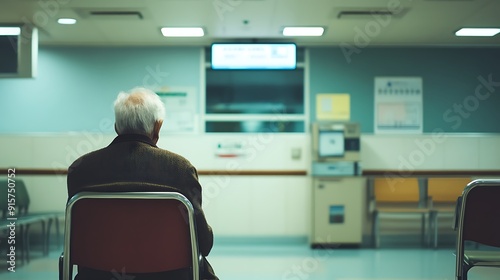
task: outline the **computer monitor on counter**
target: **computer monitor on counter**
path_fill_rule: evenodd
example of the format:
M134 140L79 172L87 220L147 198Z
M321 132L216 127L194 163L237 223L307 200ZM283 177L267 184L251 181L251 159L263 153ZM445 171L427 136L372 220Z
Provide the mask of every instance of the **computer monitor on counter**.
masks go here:
M317 122L312 125L312 157L313 161L322 162L343 161L356 162L360 160L360 128L358 123L346 122Z
M320 158L337 157L343 157L345 153L345 147L344 130L320 130L318 133L318 155Z

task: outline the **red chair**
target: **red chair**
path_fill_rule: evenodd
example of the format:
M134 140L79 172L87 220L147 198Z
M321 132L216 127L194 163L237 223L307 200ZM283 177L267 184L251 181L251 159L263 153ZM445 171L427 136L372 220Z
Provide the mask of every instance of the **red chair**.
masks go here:
M199 280L199 265L200 257L195 230L194 211L192 206L188 199L179 193L171 192L81 192L72 197L67 204L66 211L64 249L60 262L60 279L67 280L72 279L72 271L73 265L93 269L118 273L149 273L170 271L185 268L192 268L192 279Z
M458 212L457 244L456 253L456 280L466 280L469 269L475 266L481 266L500 267L500 225L499 221L500 213L500 180L485 179L483 180L475 180L468 184L463 192L461 200L457 208ZM485 245L491 247L490 250L465 250L464 248L467 241L476 243L476 245Z

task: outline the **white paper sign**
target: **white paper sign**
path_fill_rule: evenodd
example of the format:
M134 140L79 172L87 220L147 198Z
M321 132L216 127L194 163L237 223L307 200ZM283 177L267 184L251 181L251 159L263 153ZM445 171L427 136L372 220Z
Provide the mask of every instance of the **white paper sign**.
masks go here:
M195 88L189 87L164 87L156 91L156 92L160 97L165 105L166 113L163 126L162 127L162 132L175 133L191 133L195 131L197 121L196 92Z
M375 121L375 133L422 133L423 129L423 95L422 78L418 77L375 77L374 103Z

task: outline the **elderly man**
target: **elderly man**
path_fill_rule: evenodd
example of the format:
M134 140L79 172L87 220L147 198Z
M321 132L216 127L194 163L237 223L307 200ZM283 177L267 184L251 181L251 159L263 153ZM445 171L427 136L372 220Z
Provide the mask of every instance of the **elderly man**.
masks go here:
M70 166L67 181L69 198L93 185L124 181L131 181L153 183L172 187L165 191L176 191L185 195L191 202L194 208L200 252L204 257L208 255L213 245L213 233L204 216L201 203L201 188L196 170L188 160L181 156L172 152L161 149L156 146L165 113L164 105L158 96L152 91L142 88L135 88L129 93L120 92L114 104L115 116L115 129L118 135L109 146L82 156ZM179 270L143 275L134 275L134 280L147 279L187 279L190 270ZM113 275L109 272L99 271L79 266L77 279L112 279ZM202 279L217 279L210 264L204 259L203 270L199 272ZM123 191L145 191L128 189Z

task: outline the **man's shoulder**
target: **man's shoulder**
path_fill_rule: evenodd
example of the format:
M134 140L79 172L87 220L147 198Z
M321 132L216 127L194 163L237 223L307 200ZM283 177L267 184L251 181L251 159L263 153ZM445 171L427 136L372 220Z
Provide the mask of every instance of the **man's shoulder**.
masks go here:
M172 151L160 148L155 148L152 152L163 158L167 161L181 165L192 166L191 162L185 157L177 153L173 152Z
M176 167L176 169L189 169L194 168L190 161L185 157L172 151L160 148L156 146L152 146L146 143L132 141L128 142L112 144L106 147L85 154L76 159L69 167L69 172L75 169L94 169L98 167L113 165L117 161L125 165L129 162L136 164L142 164L143 166L154 165L159 169Z
M89 160L90 159L94 158L99 157L99 156L105 148L102 148L97 150L89 152L80 156L73 161L69 167L70 171L71 170L79 166L84 162Z

